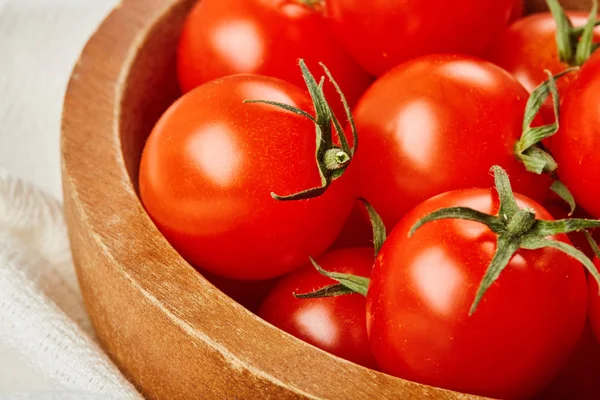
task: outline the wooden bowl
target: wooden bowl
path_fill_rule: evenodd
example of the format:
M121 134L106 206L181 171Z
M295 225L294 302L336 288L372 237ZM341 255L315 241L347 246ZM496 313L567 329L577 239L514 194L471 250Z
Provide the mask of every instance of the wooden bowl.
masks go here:
M160 115L179 95L175 75L175 46L182 21L194 0L125 0L106 20L87 45L72 75L64 106L62 145L64 200L73 254L85 302L99 339L116 364L146 397L154 399L477 399L475 397L417 384L369 370L335 357L292 337L258 318L215 288L178 255L158 231L143 209L136 192L138 165L144 141ZM587 0L571 0L570 6L588 7ZM535 9L543 0L535 0L528 5Z

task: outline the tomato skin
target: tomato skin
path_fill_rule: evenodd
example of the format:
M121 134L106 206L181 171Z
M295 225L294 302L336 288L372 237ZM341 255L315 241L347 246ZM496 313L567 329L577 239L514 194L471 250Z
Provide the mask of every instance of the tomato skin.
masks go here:
M538 395L533 400L597 400L600 389L600 382L597 377L600 376L600 346L594 334L588 321L581 337L565 368L553 382Z
M600 218L600 153L600 110L597 106L599 101L600 85L600 53L595 53L585 64L565 94L563 99L559 132L552 139L552 150L559 167L558 172L560 178L571 191L579 205L595 218Z
M303 58L313 73L321 72L318 62L323 62L331 71L352 107L372 81L372 77L356 63L331 34L327 23L320 13L294 0L201 0L191 11L183 28L178 48L178 76L182 90L186 92L210 80L234 74L249 73L276 77L306 88L298 64L298 59ZM331 85L326 85L326 94L339 118L345 120L339 97Z
M514 0L514 2L513 6L509 20L509 24L513 23L514 22L523 17L523 16L525 9L525 5L523 0Z
M327 14L334 31L346 48L364 68L376 76L380 76L394 67L406 61L423 55L437 53L460 53L480 55L496 36L500 34L507 24L514 0L481 1L477 0L454 0L450 8L446 0L374 0L365 5L365 1L355 0L326 0Z
M489 187L489 169L498 164L510 174L515 191L540 200L547 196L550 178L527 172L515 156L514 147L522 132L522 122L528 94L514 78L495 65L473 57L453 55L431 55L405 63L378 80L365 94L355 109L354 114L360 138L359 150L348 172L355 176L360 196L371 202L390 230L404 214L423 201L435 195L452 190L473 187Z
M283 278L268 296L258 313L260 317L283 330L305 341L337 356L375 370L376 365L369 346L366 324L366 300L360 293L338 297L314 299L295 299L294 293L308 293L336 283L329 278L322 276L311 264ZM370 275L374 260L373 248L354 248L356 249L334 250L326 253L316 261L326 270L353 274L366 277Z
M278 280L277 278L263 281L241 281L218 276L207 271L198 270L204 278L232 299L252 312L257 312L262 303L268 294L276 284Z
M350 181L345 176L335 181L324 195L310 200L283 202L274 200L270 193L289 194L321 185L315 158L315 128L313 123L304 117L265 104L243 104L244 99L258 99L284 102L312 113L312 103L307 94L292 84L273 78L248 75L238 75L210 82L188 93L167 110L150 135L142 156L140 172L140 194L146 210L168 240L192 264L218 275L239 280L264 280L285 274L305 264L308 257L320 255L333 243L350 213L355 199Z
M556 24L550 12L530 15L511 25L490 47L487 51L486 58L510 72L530 93L543 82L549 78L544 71L548 70L555 75L567 69L568 65L560 61L556 41ZM575 26L582 26L586 24L588 16L586 12L568 12L567 15ZM573 80L576 74L569 74L556 82L561 95L565 91ZM549 123L555 121L551 100L547 101L543 110L544 119ZM595 29L594 41L600 40L600 29Z
M592 278L588 279L589 297L589 315L591 326L596 337L600 342L600 296L597 282ZM594 262L597 268L600 268L600 260L595 257Z
M361 247L373 247L373 233L371 224L368 213L362 201L357 201L353 209L340 234L332 246L332 248L339 249Z
M489 397L507 399L528 397L541 390L563 367L581 334L585 323L587 308L586 278L583 267L575 260L554 249L517 252L498 280L487 292L475 313L469 318L468 313L480 283L495 251L496 238L489 228L479 223L459 220L441 220L424 225L409 239L408 232L419 219L441 208L461 206L470 207L485 213L496 214L499 206L496 192L491 189L468 189L439 195L419 205L402 220L389 236L376 261L367 298L367 320L371 347L382 372L421 383ZM553 219L538 203L523 196L516 195L519 207L534 209L539 219ZM565 234L549 238L569 243Z

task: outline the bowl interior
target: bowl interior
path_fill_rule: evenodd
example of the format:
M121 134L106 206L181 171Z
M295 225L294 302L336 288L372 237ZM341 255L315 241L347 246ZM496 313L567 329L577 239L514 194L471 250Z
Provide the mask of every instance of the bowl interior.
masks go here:
M147 138L161 115L181 94L177 80L176 69L176 57L177 45L182 25L188 12L197 0L184 0L179 2L152 25L135 52L126 76L123 80L125 84L120 103L119 130L123 157L127 171L134 187L138 193L138 182L139 166L144 145Z

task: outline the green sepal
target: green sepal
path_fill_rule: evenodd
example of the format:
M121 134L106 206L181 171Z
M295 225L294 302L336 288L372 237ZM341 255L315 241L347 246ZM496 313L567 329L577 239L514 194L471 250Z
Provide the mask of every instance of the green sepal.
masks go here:
M515 238L503 236L499 236L496 251L490 264L479 286L474 300L469 311L469 315L472 315L476 310L490 286L498 279L502 272L507 266L511 258L512 258L519 248L519 240Z
M581 66L588 60L590 56L598 47L593 43L594 35L594 28L600 24L600 22L597 18L597 10L598 12L597 0L593 0L592 8L587 23L581 27L574 27L563 9L557 0L546 0L548 6L554 18L557 27L556 34L556 42L560 61L572 66Z
M469 316L474 313L484 297L486 292L495 282L507 266L513 256L521 249L533 250L548 247L557 249L565 253L582 263L587 270L598 280L600 275L591 261L583 253L567 243L548 239L549 236L576 231L583 231L587 233L585 229L600 228L600 220L568 219L554 221L536 220L534 211L526 209L519 209L511 187L509 177L501 167L496 166L492 168L500 201L499 210L496 216L490 215L471 209L463 207L448 208L435 211L415 223L411 230L411 235L424 224L437 220L451 218L474 221L484 224L497 235L496 251L484 275L476 293L475 298L469 311Z
M569 217L575 212L577 206L574 197L566 185L559 180L555 180L551 186L550 189L564 201L569 205L570 209Z
M341 177L351 162L356 152L357 141L357 134L351 112L346 99L337 83L327 68L322 63L321 65L330 81L337 91L343 104L352 128L352 132L354 139L354 147L351 148L342 126L332 110L325 96L323 89L326 77L322 77L318 83L302 59L298 61L305 83L314 106L315 117L305 111L293 106L284 103L260 100L245 100L244 103L261 103L280 108L307 118L315 124L315 136L316 148L315 157L320 177L320 186L303 190L289 195L281 195L273 192L270 196L279 201L286 201L305 200L320 196L325 193L333 181ZM344 153L343 162L331 162L331 152L336 153ZM333 129L340 142L341 147L335 144L333 138Z
M330 272L325 270L312 258L310 258L311 262L316 269L324 276L328 277L334 280L356 293L358 293L366 297L368 290L369 282L369 278L362 277L349 274L340 273L334 272Z
M580 262L599 284L600 286L600 274L593 263L583 252L568 244L563 242L555 241L537 237L529 238L522 240L521 247L528 250L535 250L547 247L555 248L575 259Z
M373 234L373 238L375 257L377 257L387 237L387 233L385 225L381 218L372 205L365 200L361 198L360 200L365 206L368 213L372 228Z
M553 174L558 167L556 162L552 156L543 148L542 141L547 138L553 136L559 130L559 104L560 100L556 84L556 80L573 71L573 69L569 69L555 76L547 71L548 79L537 87L529 98L526 106L523 124L523 132L521 137L515 146L515 154L528 171L538 174L547 173ZM535 127L532 126L533 122L547 100L548 96L552 98L555 121L551 124Z
M593 43L594 33L594 29L596 25L596 21L598 10L598 5L597 0L592 0L593 5L587 22L582 32L581 36L579 40L576 48L575 61L575 65L581 66L588 60L592 53L594 49Z
M301 299L322 298L335 297L352 294L355 294L355 292L342 284L338 283L338 284L331 285L310 293L300 294L295 293L293 294L297 299Z
M592 236L587 230L584 230L583 232L588 242L591 247L594 254L599 260L600 258L600 248L597 243Z
M571 38L572 24L569 18L568 18L558 0L546 0L548 6L553 16L556 23L556 42L559 56L561 61L570 64L573 59L574 52Z

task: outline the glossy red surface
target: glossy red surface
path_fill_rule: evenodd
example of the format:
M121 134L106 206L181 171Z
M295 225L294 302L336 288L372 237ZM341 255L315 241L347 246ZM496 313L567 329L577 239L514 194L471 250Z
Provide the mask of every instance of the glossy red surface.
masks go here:
M493 214L498 212L497 194L493 190L471 189L443 194L418 205L392 232L382 249L373 271L367 302L368 329L372 350L382 371L413 381L463 392L504 399L525 398L543 389L564 366L583 330L587 311L586 275L583 268L577 261L554 249L527 251L519 250L497 280L487 292L478 308L471 317L468 313L481 280L495 252L496 236L484 225L474 222L458 220L443 220L424 225L409 240L408 231L419 219L440 208L462 206ZM551 215L538 204L522 196L517 196L519 206L533 209L539 219L551 219ZM556 239L568 243L567 235L559 235Z
M304 117L265 104L242 104L245 99L280 101L312 112L312 104L307 94L292 84L273 78L245 75L239 75L210 82L190 92L175 103L161 118L149 138L142 156L140 175L140 194L147 211L162 232L175 248L193 264L218 275L243 280L262 280L282 275L305 264L309 257L321 255L333 242L341 230L354 204L352 184L345 176L336 180L324 196L306 201L280 202L271 198L271 192L286 195L321 185L315 158L315 128L313 123Z
M395 69L377 81L363 96L354 113L360 137L360 146L355 160L348 171L356 178L360 195L372 204L382 217L388 228L392 228L404 214L423 201L435 195L452 190L474 187L490 187L492 182L489 171L493 165L500 165L509 173L515 191L540 200L548 194L549 178L529 173L514 155L514 147L522 132L522 123L528 93L513 77L495 65L473 57L452 55L433 55L411 61Z
M314 266L310 265L283 278L271 292L261 307L259 314L262 318L283 330L303 340L335 355L367 367L377 369L368 343L366 324L366 298L359 294L317 299L296 299L293 294L309 293L335 283L334 281L319 274ZM336 250L328 252L317 260L323 268L329 271L348 273L366 277L370 275L374 260L374 250L367 248L355 248L357 249Z

